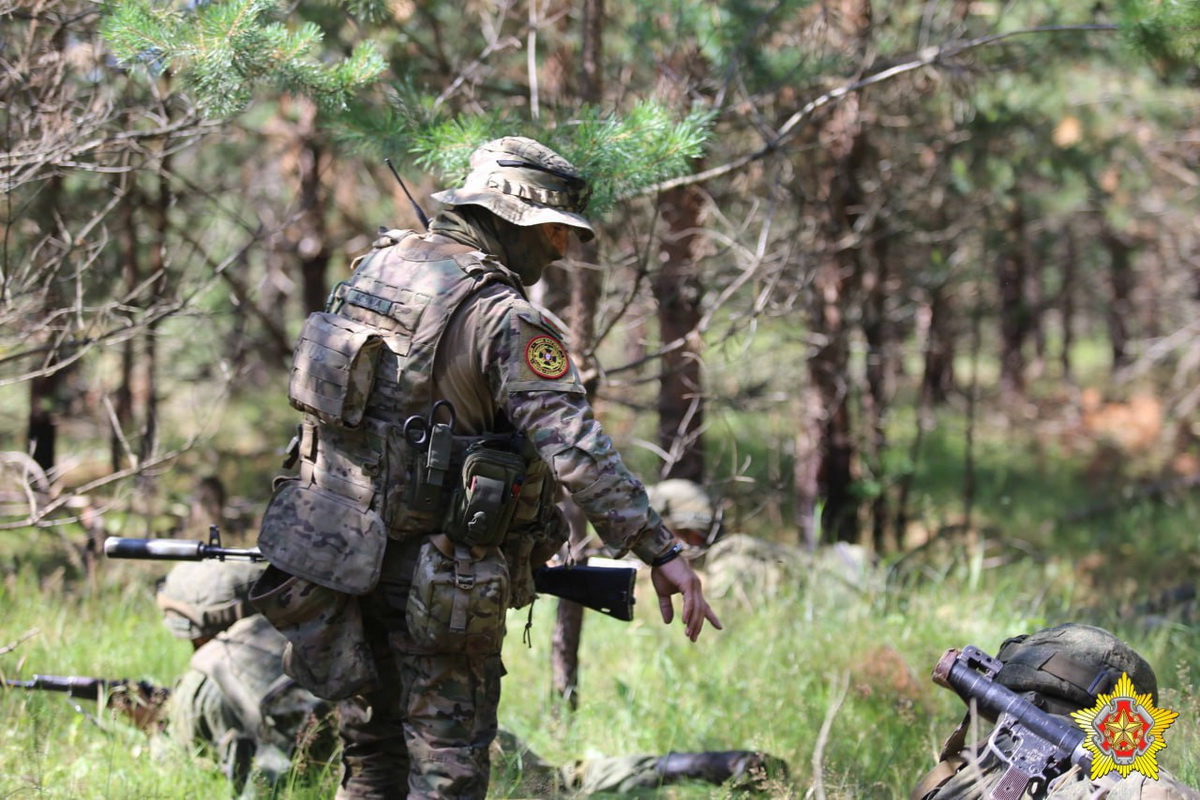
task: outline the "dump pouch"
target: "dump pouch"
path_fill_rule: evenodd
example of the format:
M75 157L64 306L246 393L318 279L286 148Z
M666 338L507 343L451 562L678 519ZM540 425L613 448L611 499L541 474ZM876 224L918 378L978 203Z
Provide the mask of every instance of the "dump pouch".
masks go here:
M301 577L290 575L272 563L251 587L249 601L288 640L283 657L283 671L298 684L318 697L328 700L340 700L372 688L378 683L378 675L369 646L365 639L361 610L356 597L332 590Z
M471 547L478 546L492 547L502 543L507 533L522 490L526 467L521 455L509 451L484 447L473 447L467 450L462 469L461 480L455 491L445 529L446 533L455 544Z
M352 428L361 422L374 381L376 368L383 342L378 330L353 320L323 312L314 312L307 317L295 347L289 385L289 400L294 408L312 414L324 423Z
M378 581L387 535L382 521L378 514L326 489L293 480L281 483L264 512L258 542L259 548L268 561L282 570L336 591L354 595L364 594L372 590Z
M420 549L406 608L406 620L410 637L420 646L437 653L465 653L473 655L499 654L506 630L505 619L509 601L509 574L503 555L494 547L472 549L452 543L446 536L438 534L429 538Z

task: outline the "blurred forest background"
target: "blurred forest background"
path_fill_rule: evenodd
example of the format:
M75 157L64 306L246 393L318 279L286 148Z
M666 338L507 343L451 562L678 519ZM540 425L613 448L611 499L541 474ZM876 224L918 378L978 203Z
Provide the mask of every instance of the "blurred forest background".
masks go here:
M285 400L293 337L381 227L418 228L421 222L383 159L390 159L425 212L437 210L428 195L460 178L470 149L490 137L521 133L549 142L594 178L597 241L575 249L533 294L567 323L601 418L642 479L698 479L721 500L729 529L808 549L840 542L866 547L889 577L858 606L830 600L824 649L820 625L786 635L801 605L811 623L815 601L798 586L728 614L815 674L863 661L851 643L889 642L888 663L912 683L850 693L894 727L892 750L838 746L812 723L838 716L837 681L812 695L807 725L762 727L745 691L769 695L784 678L769 673L712 712L709 734L738 734L790 757L799 783L839 796L897 796L926 767L959 711L924 679L940 652L970 634L986 649L1034 624L1087 617L1146 647L1178 707L1193 707L1200 670L1191 621L1200 475L1200 288L1198 40L1200 4L822 0L428 2L417 0L275 3L251 0L169 5L140 0L0 0L0 551L8 600L34 605L0 620L0 653L11 659L40 613L63 614L44 654L59 653L74 624L97 629L88 601L120 597L131 619L156 624L144 594L156 572L103 562L97 547L105 535L201 537L219 523L229 544L249 543L298 416ZM611 716L585 706L570 738L548 731L533 743L564 757L570 746L622 747ZM165 682L171 657L122 666L101 640L72 657L77 669L140 670ZM687 703L646 724L662 735L644 746L679 746L681 719L710 719ZM1199 746L1178 745L1162 757L1180 774L1200 782ZM696 646L737 672L734 627ZM630 708L630 685L588 687L599 709ZM531 702L509 712L536 729L546 675L532 675ZM613 659L584 640L583 669L605 674ZM717 681L690 655L679 677ZM1196 745L1195 714L1183 715L1180 737ZM6 700L13 724L31 709Z

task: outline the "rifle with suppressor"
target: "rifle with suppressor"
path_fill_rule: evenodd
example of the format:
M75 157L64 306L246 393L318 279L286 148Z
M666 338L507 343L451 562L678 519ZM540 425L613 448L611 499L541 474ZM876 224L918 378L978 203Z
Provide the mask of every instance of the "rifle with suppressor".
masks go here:
M576 566L537 567L532 571L536 592L562 597L625 622L633 619L635 568ZM111 558L182 561L219 560L232 559L258 562L266 560L258 548L226 548L222 546L218 526L211 526L209 542L189 540L106 537L104 553Z
M1002 761L1007 767L1001 779L988 796L988 800L1014 800L1028 792L1034 798L1044 797L1051 781L1076 766L1085 774L1090 774L1092 755L1084 746L1086 736L1081 728L1043 711L1029 701L993 680L1004 663L973 646L967 646L961 651L952 648L946 652L933 670L932 679L937 685L954 690L969 707L997 721L988 742L988 751ZM998 736L1012 742L1010 754L1005 754L997 744Z
M65 693L68 697L99 702L105 696L108 708L126 714L140 729L148 731L161 728L165 721L161 718L163 709L170 695L170 689L147 682L124 679L105 679L96 677L49 675L36 674L29 680L3 679L4 687ZM83 710L76 704L76 710Z

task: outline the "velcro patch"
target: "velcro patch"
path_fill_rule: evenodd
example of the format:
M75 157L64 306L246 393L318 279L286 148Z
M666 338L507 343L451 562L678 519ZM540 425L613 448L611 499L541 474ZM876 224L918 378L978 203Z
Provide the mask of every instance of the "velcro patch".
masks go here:
M537 376L544 379L554 380L562 377L568 370L570 365L568 354L560 341L549 335L540 335L531 338L525 347L524 353L527 366Z

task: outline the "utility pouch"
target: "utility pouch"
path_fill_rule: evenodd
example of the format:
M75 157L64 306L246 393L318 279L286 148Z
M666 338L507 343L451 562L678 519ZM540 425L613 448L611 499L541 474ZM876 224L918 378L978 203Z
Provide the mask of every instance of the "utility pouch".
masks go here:
M452 543L445 535L433 535L423 544L418 557L406 608L406 621L410 637L421 647L437 653L465 653L473 655L499 654L506 630L505 619L509 601L509 572L503 556L497 547L474 549Z
M388 487L384 514L390 536L397 539L406 539L416 535L430 534L440 529L447 512L447 505L455 479L452 462L453 439L446 424L434 425L428 447L423 449L412 445L404 436L397 432L388 437L388 461L401 465L403 479Z
M318 697L328 700L339 700L375 687L379 677L365 635L361 611L356 597L334 591L306 579L288 574L271 564L260 576L249 592L249 601L288 641L283 656L282 666L285 673L303 687Z
M361 422L375 377L376 366L384 343L377 329L353 320L323 312L315 312L307 316L295 348L289 386L289 400L294 408L312 414L325 423L350 428L355 427Z
M520 496L526 468L525 461L518 453L485 447L476 447L468 450L463 462L461 482L456 488L445 530L453 543L470 547L499 545L505 538Z
M259 548L267 560L280 569L333 590L353 595L365 594L373 589L378 581L387 535L380 515L346 498L320 487L293 480L282 484L271 499L264 514L258 541Z

